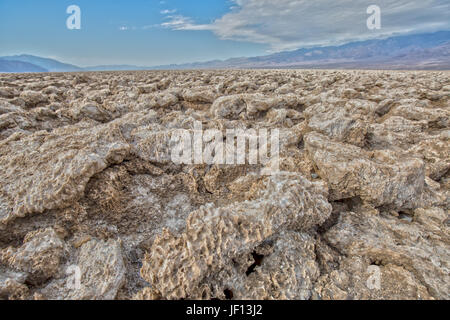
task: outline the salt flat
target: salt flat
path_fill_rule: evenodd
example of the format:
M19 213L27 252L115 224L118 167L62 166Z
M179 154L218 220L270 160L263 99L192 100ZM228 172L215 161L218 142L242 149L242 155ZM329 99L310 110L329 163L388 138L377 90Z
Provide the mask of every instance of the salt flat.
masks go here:
M449 277L450 135L450 72L301 70L217 70L213 71L164 71L22 74L0 74L0 298L11 299L433 299L450 299ZM213 129L224 134L230 129L279 130L279 157L266 163L177 163L173 161L173 134L182 130L194 136L200 123L204 131ZM279 171L270 166L276 159Z

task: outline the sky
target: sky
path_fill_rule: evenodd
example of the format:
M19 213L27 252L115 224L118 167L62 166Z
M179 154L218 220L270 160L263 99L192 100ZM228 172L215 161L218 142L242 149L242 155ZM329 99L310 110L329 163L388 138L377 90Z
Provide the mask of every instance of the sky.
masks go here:
M417 1L397 0L341 0L337 1L321 0L100 0L0 0L0 56L15 54L30 54L52 58L82 66L117 64L128 64L144 66L151 66L263 55L270 53L307 47L344 44L348 42L406 34L450 30L450 0L421 0ZM70 15L66 11L71 4L80 7L81 29L67 29L66 22ZM367 13L367 9L371 4L380 7L381 28L369 30L366 20L372 15Z

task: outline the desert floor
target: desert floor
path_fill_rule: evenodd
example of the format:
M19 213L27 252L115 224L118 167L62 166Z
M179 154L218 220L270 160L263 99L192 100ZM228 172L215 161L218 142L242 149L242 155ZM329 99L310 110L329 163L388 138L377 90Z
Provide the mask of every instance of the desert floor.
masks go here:
M247 71L171 71L23 74L0 74L0 299L403 299L450 299L450 252L449 223L450 191L450 72L269 70ZM182 164L172 161L173 134L181 131L195 134L199 122L203 130L216 129L223 133L228 129L279 130L279 170L271 170L274 159L258 164ZM269 150L274 141L268 140L266 146Z

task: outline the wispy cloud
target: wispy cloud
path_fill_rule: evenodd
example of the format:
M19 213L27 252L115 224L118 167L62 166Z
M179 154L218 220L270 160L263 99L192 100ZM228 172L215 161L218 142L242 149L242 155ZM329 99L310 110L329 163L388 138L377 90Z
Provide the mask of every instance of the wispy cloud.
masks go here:
M214 26L210 25L200 25L194 23L193 19L180 15L174 15L177 11L177 9L165 9L160 11L160 14L164 16L165 22L158 24L147 25L138 27L120 26L119 29L120 31L135 30L147 30L155 28L163 28L175 30L212 30Z
M171 14L175 13L177 11L176 9L168 10L170 9L166 9L159 12L164 15Z
M209 24L198 24L190 18L182 15L175 15L167 13L166 20L160 27L176 30L209 30L213 32L221 39L234 40L266 44L274 51L293 49L309 46L341 44L346 42L413 32L424 32L450 29L450 2L446 0L423 0L419 1L401 0L343 0L332 2L324 0L233 0L234 4L231 11ZM382 20L382 28L378 30L368 30L366 26L367 13L366 8L372 4L376 4L381 8Z
M191 18L180 15L171 15L166 17L167 21L160 24L161 28L168 28L174 30L214 30L215 28L216 27L212 24L195 24L193 20Z

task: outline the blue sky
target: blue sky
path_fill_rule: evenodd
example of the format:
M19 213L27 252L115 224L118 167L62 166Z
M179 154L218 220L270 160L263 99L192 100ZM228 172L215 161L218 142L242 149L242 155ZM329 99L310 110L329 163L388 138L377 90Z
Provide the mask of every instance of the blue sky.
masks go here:
M262 55L273 52L310 46L335 44L400 34L450 30L450 0L423 0L417 1L395 0L342 0L338 1L308 0L127 0L0 0L0 55L27 53L54 58L82 66L105 64L115 64L156 65ZM382 26L381 30L369 30L366 25L367 15L366 8L373 3L381 7ZM66 28L67 13L66 8L70 5L78 5L81 10L81 30L70 30Z

